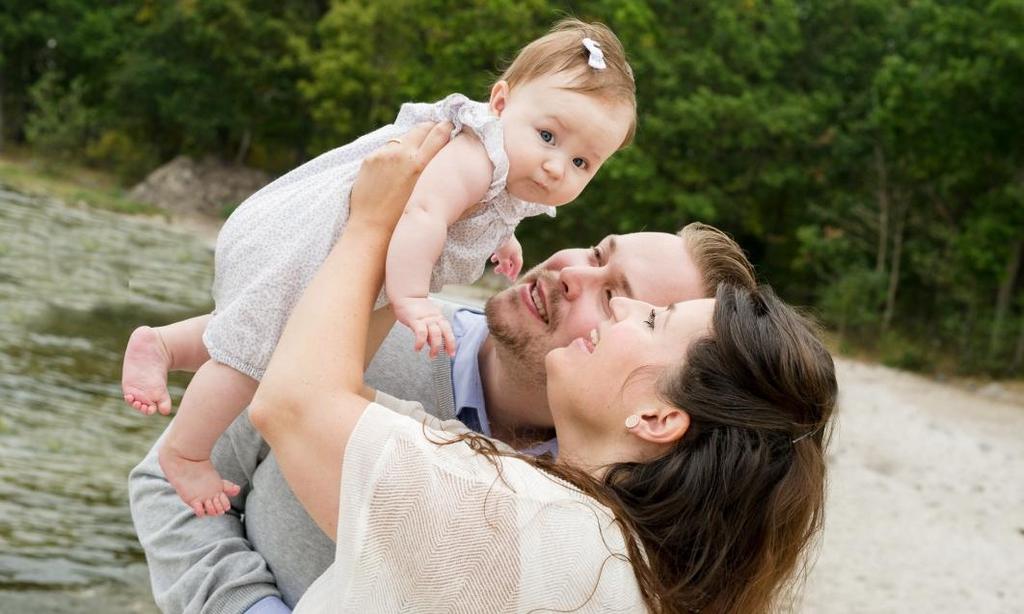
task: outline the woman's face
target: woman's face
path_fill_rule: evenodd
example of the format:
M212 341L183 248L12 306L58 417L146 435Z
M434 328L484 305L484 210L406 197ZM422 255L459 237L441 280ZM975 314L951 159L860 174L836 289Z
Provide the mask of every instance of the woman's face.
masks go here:
M667 367L677 367L684 360L690 344L710 333L715 300L699 299L677 303L665 308L626 298L616 297L611 300L612 319L603 322L586 337L577 338L566 347L553 350L546 357L549 402L557 429L572 424L591 432L624 432L624 418L641 410L643 405L658 402L655 386L657 376ZM649 373L643 367L653 367Z

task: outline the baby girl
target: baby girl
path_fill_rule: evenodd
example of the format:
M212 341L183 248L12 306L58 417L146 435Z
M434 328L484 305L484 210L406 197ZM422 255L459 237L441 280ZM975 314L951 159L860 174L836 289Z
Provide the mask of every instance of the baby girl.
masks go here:
M416 334L415 350L429 344L432 357L442 348L455 352L450 325L427 295L450 283L471 283L480 277L489 256L498 271L514 279L522 266L521 248L513 233L518 221L575 200L609 156L631 141L635 128L635 86L620 41L603 25L566 20L524 48L492 88L487 104L454 94L435 104L403 104L395 122L297 167L248 198L228 219L218 237L215 259L214 313L158 328L140 327L130 337L124 360L122 387L126 402L140 412L169 414L171 404L166 382L167 370L196 370L159 452L162 469L181 498L199 515L224 513L237 486L221 479L209 459L215 441L250 402L295 301L345 228L350 190L363 158L421 122L451 121L454 136L422 172L388 248L384 289L374 307L390 304L396 318Z

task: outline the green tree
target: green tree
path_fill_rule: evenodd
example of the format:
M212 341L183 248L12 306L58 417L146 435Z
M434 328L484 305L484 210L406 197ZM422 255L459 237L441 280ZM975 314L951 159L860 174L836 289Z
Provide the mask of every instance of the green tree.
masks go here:
M120 168L132 177L177 154L214 155L279 171L391 121L402 102L436 100L456 90L480 100L514 53L566 13L609 24L625 44L638 82L637 142L608 161L577 203L560 211L557 219L527 219L521 230L529 262L563 246L594 241L610 231L673 230L696 218L726 228L746 247L762 276L793 302L812 304L848 343L874 345L900 365L918 367L953 357L961 370L1019 374L1024 366L1024 138L1024 5L1018 0L709 0L693 3L647 0L548 1L358 0L207 0L99 2L80 0L9 0L0 16L0 136Z
M453 92L461 92L474 99L485 99L505 60L510 62L519 48L545 31L556 17L549 3L537 0L524 1L458 2L451 0L402 0L391 2L374 2L367 0L336 1L317 26L314 43L307 48L303 57L311 73L300 85L318 128L314 148L319 151L342 144L393 120L403 102L437 100Z
M312 128L295 84L305 71L296 54L306 27L298 19L266 2L238 0L211 0L202 2L143 3L133 17L139 32L120 54L117 68L111 76L109 107L117 110L131 133L151 135L163 159L182 152L197 154L208 153L242 161L253 145L287 147L297 154Z

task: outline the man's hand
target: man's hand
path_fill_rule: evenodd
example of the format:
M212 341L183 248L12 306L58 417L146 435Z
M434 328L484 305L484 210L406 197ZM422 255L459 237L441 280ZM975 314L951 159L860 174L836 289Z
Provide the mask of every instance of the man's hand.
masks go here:
M501 244L491 257L491 263L497 263L494 269L494 273L506 276L511 281L515 281L521 271L523 265L522 248L516 237L513 235Z
M422 297L405 297L392 300L392 306L397 320L408 327L415 334L414 349L418 352L425 344L429 344L431 358L436 357L442 346L442 341L449 355L453 357L455 353L455 339L450 323L446 320L438 306L428 298Z

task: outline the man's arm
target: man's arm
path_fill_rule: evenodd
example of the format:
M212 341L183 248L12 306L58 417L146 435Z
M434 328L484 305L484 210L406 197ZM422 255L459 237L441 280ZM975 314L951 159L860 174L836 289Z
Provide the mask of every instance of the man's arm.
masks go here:
M273 466L269 448L243 413L215 445L212 459L223 477L243 486L240 496L232 499L233 511L221 517L197 518L182 504L157 463L158 441L144 460L130 473L129 484L132 516L148 560L154 598L163 612L240 612L251 606L278 606L261 600L260 595L280 596L287 603L294 603L321 570L321 558L333 558L332 544L315 527ZM438 395L431 364L424 355L410 351L413 336L405 326L395 325L367 370L366 382L401 398L422 400L428 411L436 412ZM247 512L244 526L235 512ZM268 559L273 564L277 577L268 572ZM446 315L450 316L453 306L447 306ZM263 614L257 609L247 614Z
M240 496L232 499L233 512L217 517L198 518L180 500L159 466L157 452L163 436L129 475L129 493L133 522L146 555L154 599L163 612L242 612L266 596L281 596L265 560L249 544L240 517L234 512L242 512L253 472L269 449L250 424L247 413L243 413L217 442L211 458L223 478L243 486Z

